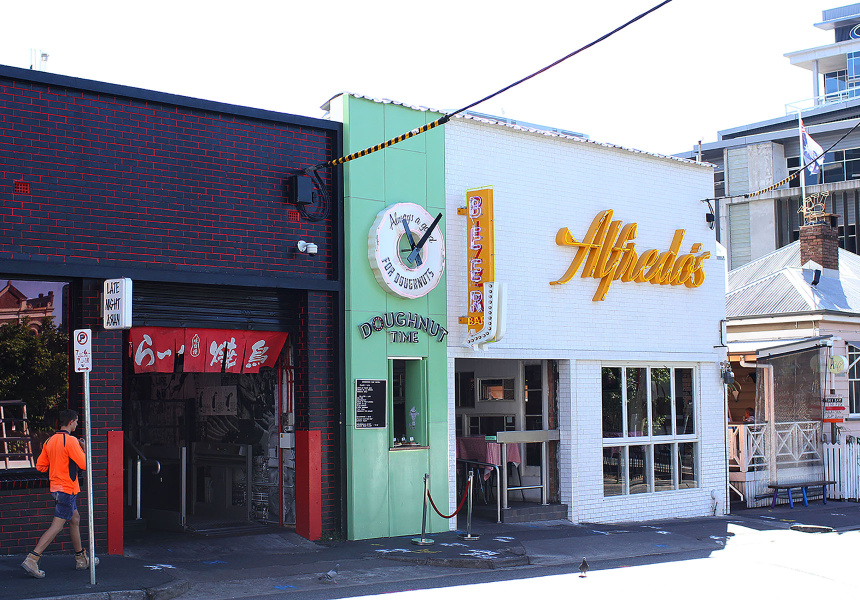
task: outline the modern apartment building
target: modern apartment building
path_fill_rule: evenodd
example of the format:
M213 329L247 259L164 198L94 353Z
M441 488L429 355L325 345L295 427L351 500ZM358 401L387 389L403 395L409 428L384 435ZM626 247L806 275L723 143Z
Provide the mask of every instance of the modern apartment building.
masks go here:
M715 165L714 198L709 203L714 213L717 239L728 248L729 268L736 268L797 240L802 223L800 177L781 183L800 168L799 113L810 136L827 151L823 167L816 176L806 175L806 195L821 194L825 212L838 215L839 246L855 253L860 253L857 237L860 211L860 62L860 2L847 6L825 10L816 27L834 32L833 44L785 53L793 65L808 70L811 75L811 97L786 103L785 114L766 120L720 131L716 142L704 144L678 156L698 159Z

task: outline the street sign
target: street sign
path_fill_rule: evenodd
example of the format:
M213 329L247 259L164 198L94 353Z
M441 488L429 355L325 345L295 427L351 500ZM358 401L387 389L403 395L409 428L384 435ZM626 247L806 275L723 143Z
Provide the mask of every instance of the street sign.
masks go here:
M84 409L85 447L86 463L89 470L92 464L92 442L89 374L92 370L92 329L78 329L73 332L73 349L75 365L75 372L83 373ZM95 570L94 526L92 477L86 476L89 540L90 572L90 585L96 585Z
M827 423L840 423L844 422L844 417L841 411L845 410L842 397L831 396L827 396L823 399L824 407L824 413L822 422Z
M103 319L103 325L105 329L129 329L132 325L132 280L128 278L104 280L102 307Z
M75 372L90 372L92 369L92 333L90 329L80 329L74 331L74 348Z

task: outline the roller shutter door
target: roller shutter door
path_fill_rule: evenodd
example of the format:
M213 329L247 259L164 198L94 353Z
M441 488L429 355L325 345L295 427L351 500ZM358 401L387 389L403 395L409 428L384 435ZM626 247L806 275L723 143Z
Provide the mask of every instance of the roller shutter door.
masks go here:
M286 289L227 287L154 282L135 280L133 284L133 326L192 327L270 331L293 331L297 325L304 292Z

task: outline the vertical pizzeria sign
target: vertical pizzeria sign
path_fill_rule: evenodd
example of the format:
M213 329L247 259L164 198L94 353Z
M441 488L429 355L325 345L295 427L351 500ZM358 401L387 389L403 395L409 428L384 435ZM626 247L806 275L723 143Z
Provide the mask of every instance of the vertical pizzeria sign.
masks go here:
M504 334L504 323L503 308L505 304L506 287L495 280L494 219L493 191L490 187L466 191L467 206L458 210L458 214L467 216L467 270L467 295L468 315L460 318L460 323L468 325L468 332L465 343L473 349L501 339Z
M481 330L485 323L485 311L487 298L485 284L495 280L494 249L493 193L492 188L467 191L467 262L468 326L470 333Z

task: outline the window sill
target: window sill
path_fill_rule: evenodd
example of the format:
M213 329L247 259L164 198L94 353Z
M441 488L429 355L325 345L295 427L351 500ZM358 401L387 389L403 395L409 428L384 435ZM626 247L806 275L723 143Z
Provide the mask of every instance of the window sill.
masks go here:
M398 451L419 450L429 450L429 446L409 445L404 446L400 446L389 448L389 451Z
M656 495L663 495L682 492L691 492L704 489L700 487L680 487L680 488L630 494L620 494L602 497L603 501L612 500L616 500L646 497L652 497Z

